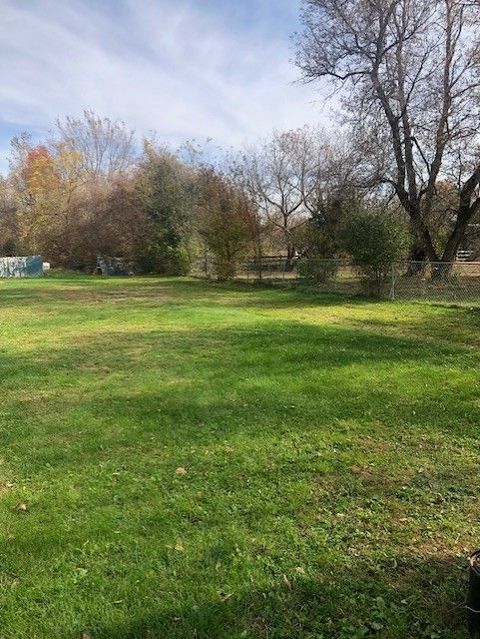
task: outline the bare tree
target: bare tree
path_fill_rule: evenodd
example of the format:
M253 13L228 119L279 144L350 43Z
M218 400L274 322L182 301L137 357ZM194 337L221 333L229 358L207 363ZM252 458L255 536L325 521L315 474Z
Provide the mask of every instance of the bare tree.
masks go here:
M363 158L363 152L359 154L359 150L351 144L351 140L344 135L326 136L324 132L319 135L317 130L313 130L316 135L307 141L306 156L311 158L309 170L305 174L303 189L304 206L312 218L323 223L337 223L348 210L358 207L366 192L365 168Z
M84 110L83 117L77 118L67 115L64 120L57 119L53 145L61 148L65 151L78 152L81 158L85 175L92 179L123 173L130 169L135 157L134 134L122 121L114 121L109 118L101 118L90 110Z
M319 167L318 132L314 132L306 128L281 133L275 132L258 146L247 149L234 163L234 171L236 179L251 197L263 217L282 234L288 259L291 260L295 256L294 231L319 207L318 177Z
M430 261L452 262L464 237L469 223L480 208L480 160L477 134L480 112L480 4L476 1L448 0L303 0L302 19L304 31L296 35L297 61L306 82L328 77L341 93L347 117L354 126L354 137L361 140L366 155L375 165L372 175L378 182L391 187L409 217L419 246ZM441 250L435 247L429 223L439 183L451 180L456 186L456 204L444 212L451 229Z
M358 161L358 151L349 144L349 140L339 135L329 137L319 128L306 126L300 129L280 133L274 132L271 137L256 147L248 149L230 163L236 180L256 204L260 219L259 228L267 231L272 228L281 234L289 261L295 256L297 239L303 235L301 230L307 221L312 219L321 224L336 224L348 208L355 207L360 197L360 185L364 183L362 172L363 164Z

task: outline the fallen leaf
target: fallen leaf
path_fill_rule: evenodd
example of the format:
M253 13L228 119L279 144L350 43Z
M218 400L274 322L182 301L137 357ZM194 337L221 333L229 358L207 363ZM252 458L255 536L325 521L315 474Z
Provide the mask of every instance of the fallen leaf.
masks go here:
M24 503L18 503L15 508L17 509L15 510L26 512L28 508L26 504Z
M283 580L289 590L292 590L292 585L291 583L285 574L283 576Z
M234 593L230 593L223 596L221 596L221 601L222 603L227 601L232 597Z
M177 475L185 475L187 474L187 470L183 467L178 467L175 472L176 472Z

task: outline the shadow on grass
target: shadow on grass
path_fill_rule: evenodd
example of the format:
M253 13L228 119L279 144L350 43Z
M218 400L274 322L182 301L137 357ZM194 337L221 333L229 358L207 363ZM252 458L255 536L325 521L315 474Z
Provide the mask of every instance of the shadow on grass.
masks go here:
M10 400L23 412L50 400L54 410L56 401L62 402L62 412L79 402L102 414L120 412L124 401L130 410L139 414L167 400L174 417L190 416L193 409L201 421L218 412L222 424L233 409L242 417L253 412L254 421L265 414L298 418L302 410L317 409L320 415L328 408L332 417L345 418L360 417L367 406L371 418L377 409L384 416L398 411L409 394L414 402L419 391L424 407L444 396L441 388L417 388L413 379L437 372L440 380L444 375L444 361L455 365L461 357L462 367L474 366L478 359L475 352L466 352L450 344L390 335L363 328L307 325L297 322L271 320L260 325L240 328L135 331L107 332L84 336L79 343L68 343L48 349L42 344L27 353L0 353L0 371L5 389L18 391ZM461 397L457 395L455 403L446 405L442 423L458 416ZM413 382L401 393L395 388L403 379L407 384L409 375ZM44 392L40 402L35 390ZM8 399L4 396L4 406L8 407Z
M241 438L275 456L279 473L286 484L300 472L314 482L317 472L344 479L334 489L340 492L350 468L384 441L389 448L383 463L399 466L388 482L381 479L388 470L383 468L377 480L368 477L366 495L390 499L402 494L401 485L412 481L411 500L440 492L443 479L422 475L411 478L410 457L418 446L437 460L449 455L435 441L461 446L477 433L476 393L474 384L458 390L452 368L446 381L443 361L459 357L454 348L362 330L274 322L252 329L153 331L118 335L110 333L98 335L66 348L34 351L26 355L0 355L0 373L3 379L2 416L8 427L0 431L0 443L5 454L20 461L26 472L48 477L51 470L74 472L78 465L95 476L97 463L129 456L140 463L143 456L160 445L176 451L177 458L203 468L193 451ZM312 466L312 458L283 460L280 446L286 440L292 448L324 445L324 467ZM270 469L245 465L220 481L234 489L239 476L268 484ZM471 494L472 479L467 460L463 469L450 479L453 499ZM356 484L346 480L351 494L357 494ZM307 455L317 454L314 447Z
M463 603L466 586L466 561L462 558L447 556L421 558L396 556L384 561L384 566L375 566L353 557L347 565L322 564L317 576L293 574L288 577L277 573L278 587L270 587L257 591L249 591L246 583L242 593L218 593L217 597L211 601L198 600L193 592L190 606L167 607L142 619L137 619L124 625L93 628L93 637L100 639L142 639L166 637L170 639L230 639L234 638L269 639L317 638L344 639L375 637L386 639L430 639L435 637L464 638L466 634Z

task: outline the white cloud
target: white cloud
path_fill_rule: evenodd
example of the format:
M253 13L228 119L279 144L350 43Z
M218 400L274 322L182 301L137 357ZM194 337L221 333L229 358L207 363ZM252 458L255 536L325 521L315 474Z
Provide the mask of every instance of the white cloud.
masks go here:
M288 128L322 120L321 103L311 104L317 97L311 88L291 84L298 72L288 63L291 56L287 34L290 26L277 30L269 21L269 13L280 7L278 0L252 0L253 19L247 24L228 15L230 0L215 5L204 0L119 0L112 2L37 0L26 2L4 0L0 30L2 65L2 81L0 85L0 117L22 128L50 126L58 115L78 113L87 106L100 114L123 119L141 134L156 129L161 138L173 140L211 137L221 144L237 144L264 134L272 128Z

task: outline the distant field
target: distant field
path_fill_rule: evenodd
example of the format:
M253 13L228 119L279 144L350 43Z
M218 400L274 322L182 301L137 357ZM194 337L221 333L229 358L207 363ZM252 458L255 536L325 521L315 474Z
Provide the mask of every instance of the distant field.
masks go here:
M40 280L0 281L0 418L0 639L196 639L358 639L464 638L465 554L480 545L479 506L479 418L480 310L416 304L377 303L244 285L221 285L186 279L49 277Z

